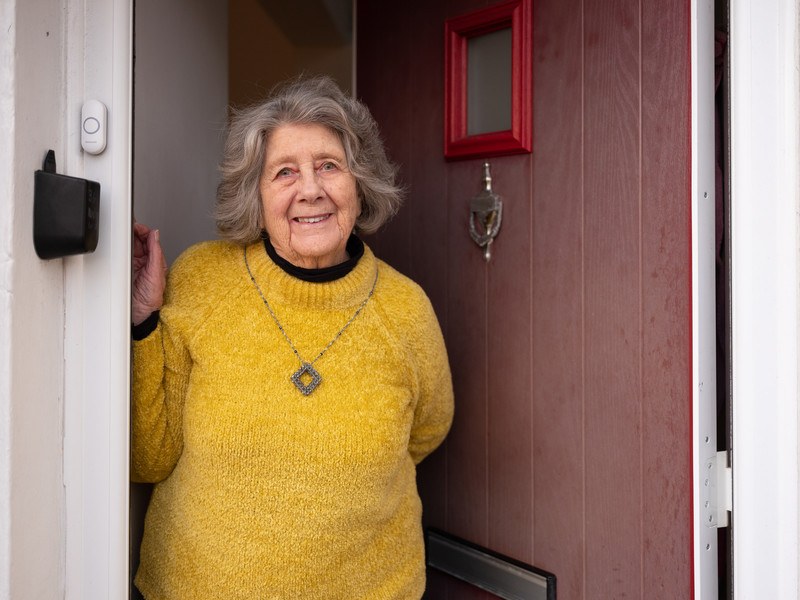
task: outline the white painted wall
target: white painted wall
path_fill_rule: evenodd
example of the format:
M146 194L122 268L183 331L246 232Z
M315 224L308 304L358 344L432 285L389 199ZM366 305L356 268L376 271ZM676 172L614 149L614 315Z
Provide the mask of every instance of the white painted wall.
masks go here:
M33 176L49 147L55 150L57 160L65 154L64 85L64 12L61 4L45 0L5 0L0 3L0 189L0 598L62 598L64 593L64 495L62 470L63 386L64 269L61 260L43 261L36 258L32 244Z
M136 2L134 138L134 212L136 219L161 230L161 239L169 264L184 249L195 242L216 237L212 213L216 190L228 100L228 4L226 0L181 0L158 2L150 0Z

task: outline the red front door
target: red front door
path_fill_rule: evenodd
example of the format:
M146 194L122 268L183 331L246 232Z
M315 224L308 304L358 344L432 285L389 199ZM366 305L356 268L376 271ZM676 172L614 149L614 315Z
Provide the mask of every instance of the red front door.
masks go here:
M481 158L445 162L443 154L444 20L487 5L475 0L385 2L358 0L357 93L372 109L409 191L405 206L393 222L370 242L377 254L421 284L434 302L447 341L456 392L456 419L446 444L419 467L419 478L426 523L557 574L559 598L690 598L692 584L690 195L689 2L675 0L654 4L635 1L536 0L533 18L533 153L491 158L493 188L504 200L503 224L488 265L468 234L469 201L481 188ZM490 597L442 575L430 574L428 597L457 599Z

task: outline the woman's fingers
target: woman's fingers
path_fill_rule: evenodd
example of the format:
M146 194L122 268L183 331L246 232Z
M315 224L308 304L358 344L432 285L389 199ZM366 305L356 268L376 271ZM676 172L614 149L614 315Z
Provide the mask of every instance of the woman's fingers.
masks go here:
M160 242L160 231L156 229L150 232L147 239L148 249L148 268L153 273L158 273L165 286L167 266L166 262Z
M133 225L133 229L134 235L139 236L145 238L150 230L148 226L142 223L134 221Z
M133 227L133 248L134 270L143 266L142 259L146 257L146 246L148 234L151 230L145 225L140 223L134 222Z
M167 270L166 261L160 243L160 232L135 223L134 230L133 278L132 301L132 320L134 324L138 324L145 320L150 314L161 307L166 283L166 274Z

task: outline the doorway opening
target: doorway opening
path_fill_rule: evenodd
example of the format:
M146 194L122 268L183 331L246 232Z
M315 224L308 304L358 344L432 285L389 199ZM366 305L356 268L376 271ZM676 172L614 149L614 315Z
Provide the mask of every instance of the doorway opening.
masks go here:
M223 134L230 106L241 107L261 100L276 83L302 73L331 75L346 92L354 88L353 6L351 0L299 0L290 4L274 0L183 0L167 3L134 2L134 47L133 218L159 230L167 262L171 264L184 249L196 242L216 237L212 214L218 181L217 166L222 153ZM130 484L130 598L142 598L132 582L139 562L139 550L152 484Z

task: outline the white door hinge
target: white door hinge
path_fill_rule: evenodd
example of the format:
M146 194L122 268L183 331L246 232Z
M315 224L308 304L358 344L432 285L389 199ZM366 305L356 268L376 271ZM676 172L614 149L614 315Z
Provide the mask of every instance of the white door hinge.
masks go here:
M732 509L732 470L728 464L728 451L719 451L705 462L705 472L702 478L703 496L703 509L704 522L707 527L723 528L728 526L729 520L729 513Z

